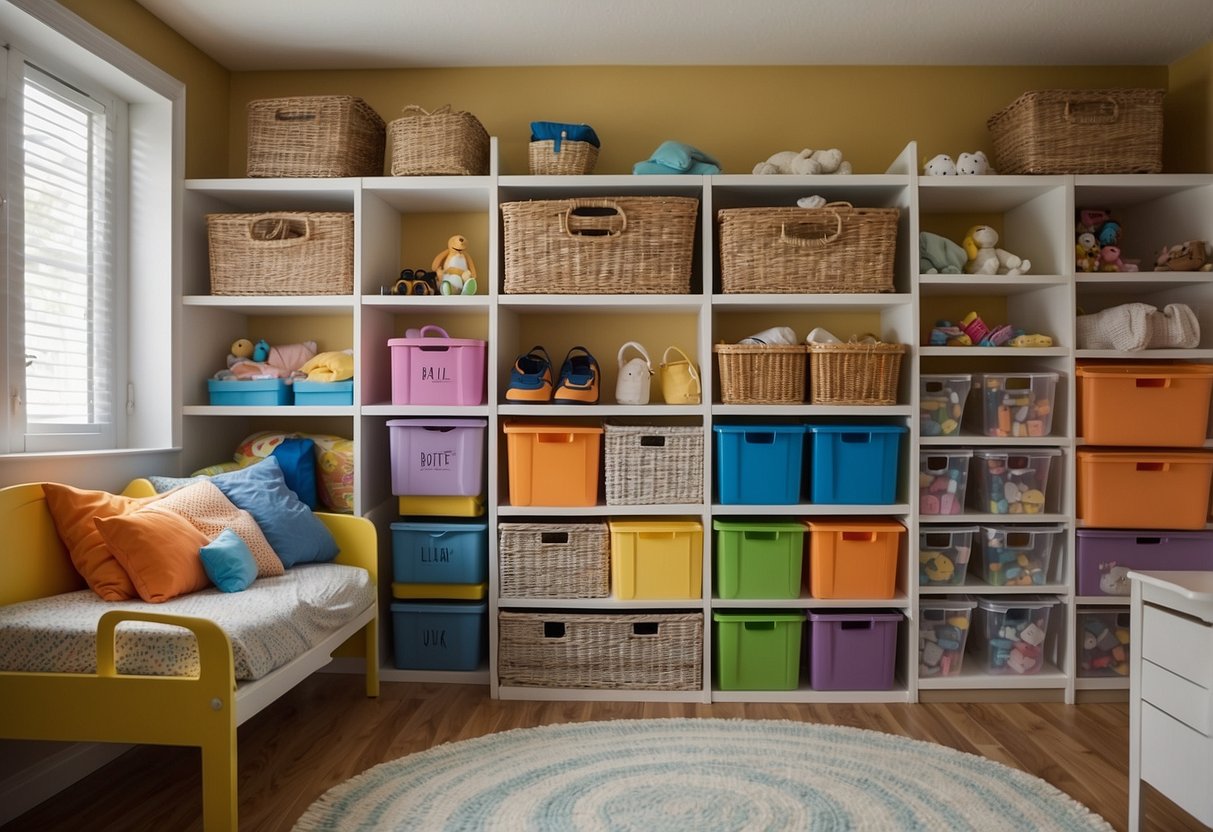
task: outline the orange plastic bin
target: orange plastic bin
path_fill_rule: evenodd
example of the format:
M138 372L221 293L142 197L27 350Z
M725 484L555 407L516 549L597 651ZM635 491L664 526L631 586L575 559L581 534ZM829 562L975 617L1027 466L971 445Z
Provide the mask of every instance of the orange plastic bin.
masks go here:
M507 422L502 426L507 438L509 497L512 506L594 506L598 504L600 447L603 428L598 426L534 424Z
M809 557L809 581L810 595L815 598L865 599L892 599L895 593L900 536L905 533L906 528L896 521L855 519L846 521L804 521L810 532Z
M1078 517L1087 527L1191 530L1204 528L1209 514L1210 485L1213 480L1213 451L1140 451L1078 450Z
M1213 390L1213 364L1139 364L1079 365L1076 370L1079 386L1079 419L1084 441L1089 444L1133 446L1202 447L1206 438L1211 394Z

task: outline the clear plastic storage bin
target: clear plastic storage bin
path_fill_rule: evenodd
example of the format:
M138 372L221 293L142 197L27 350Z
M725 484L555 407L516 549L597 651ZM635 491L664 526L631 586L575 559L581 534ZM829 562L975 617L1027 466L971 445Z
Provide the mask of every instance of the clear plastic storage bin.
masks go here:
M972 538L979 528L975 526L922 526L920 530L919 549L919 582L921 586L957 586L963 584L972 549Z
M919 514L928 516L961 514L964 510L969 466L973 451L961 449L920 451L919 482Z
M920 376L920 435L925 436L952 436L960 432L965 405L972 384L972 374L959 374L925 374Z
M981 373L974 376L974 391L978 398L977 406L970 408L974 427L986 436L1003 437L1042 437L1051 435L1058 372L1036 373Z
M974 450L973 473L974 478L971 507L979 512L994 514L1041 514L1047 511L1049 492L1048 488L1052 460L1061 456L1061 450L1054 448L998 448Z
M1128 606L1118 606L1083 609L1076 610L1078 647L1077 676L1082 677L1127 677L1129 672L1130 644L1130 612Z
M965 596L954 596L945 598L924 598L919 600L919 641L920 677L955 676L960 674L973 611L978 606L976 602Z
M1049 583L1054 553L1065 530L1064 526L981 525L976 538L977 556L975 563L979 576L990 586L1041 586Z
M1026 675L1039 673L1048 661L1047 644L1051 609L1059 602L1056 598L1024 595L1001 598L979 598L981 629L976 651L984 657L987 673L1005 675Z

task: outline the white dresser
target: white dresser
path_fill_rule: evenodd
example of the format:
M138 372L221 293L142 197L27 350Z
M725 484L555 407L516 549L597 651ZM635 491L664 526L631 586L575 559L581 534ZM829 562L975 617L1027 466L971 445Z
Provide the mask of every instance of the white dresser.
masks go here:
M1131 572L1131 622L1129 830L1142 829L1141 782L1147 782L1206 825L1213 825L1213 572L1153 572Z

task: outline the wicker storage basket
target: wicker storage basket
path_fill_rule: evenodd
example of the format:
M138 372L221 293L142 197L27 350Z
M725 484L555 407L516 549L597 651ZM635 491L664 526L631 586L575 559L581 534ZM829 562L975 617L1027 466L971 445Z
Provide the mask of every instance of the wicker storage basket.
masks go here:
M559 151L555 151L555 141L549 139L529 142L529 172L533 175L579 175L592 173L598 159L599 148L588 142L563 140Z
M698 504L703 502L703 477L704 435L702 426L625 425L607 421L605 425L605 480L606 502L608 506L659 504Z
M623 614L539 612L500 612L499 616L498 675L500 684L532 687L649 690L696 690L702 688L703 636L703 613L627 615Z
M505 249L504 292L509 293L593 294L689 294L698 200L692 197L623 196L599 199L539 200L501 203Z
M610 596L610 553L609 530L607 523L500 523L498 527L499 541L498 553L500 598L604 598Z
M1001 174L1092 174L1157 173L1162 170L1163 89L1110 89L1106 90L1044 90L1027 92L988 120L987 125L992 135L996 167Z
M489 135L479 120L472 114L461 111L451 111L448 104L430 113L415 104L404 108L405 115L390 122L388 132L391 154L391 175L396 176L435 175L487 175L489 171Z
M248 129L247 177L365 177L382 175L384 165L385 125L383 119L362 99L349 96L311 96L252 100L247 107Z
M905 344L873 343L829 343L808 345L810 360L811 404L889 405L897 403L897 388L901 362L906 349Z
M893 278L899 210L895 208L854 208L850 203L834 202L819 208L782 207L721 209L718 213L721 279L723 293L866 293L894 291Z
M262 214L216 213L207 215L212 295L326 295L351 294L353 290L353 214L346 212L280 212Z
M806 372L808 348L803 345L766 345L718 344L713 347L718 363L722 404L761 404L800 403L805 401Z

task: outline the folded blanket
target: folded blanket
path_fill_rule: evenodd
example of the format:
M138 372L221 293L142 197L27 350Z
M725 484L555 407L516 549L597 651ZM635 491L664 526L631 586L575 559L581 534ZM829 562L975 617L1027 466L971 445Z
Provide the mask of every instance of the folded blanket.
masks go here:
M354 359L351 351L332 351L318 354L301 367L299 371L307 374L307 382L333 382L346 380L352 378L354 374Z
M683 143L670 140L664 142L655 150L650 159L635 164L633 174L694 174L703 175L720 173L721 169L718 160L703 151Z

